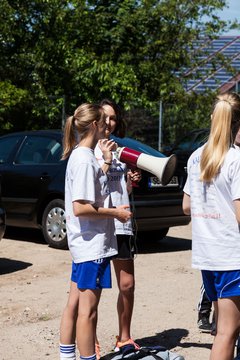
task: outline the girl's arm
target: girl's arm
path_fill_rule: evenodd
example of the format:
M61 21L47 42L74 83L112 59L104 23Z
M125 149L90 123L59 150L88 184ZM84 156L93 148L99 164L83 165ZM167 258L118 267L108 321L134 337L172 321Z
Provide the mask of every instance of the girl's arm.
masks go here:
M240 199L236 199L238 200L234 200L235 212L237 221L240 225Z
M182 205L182 208L185 215L191 215L191 199L189 195L185 193L184 193Z
M131 218L132 214L128 209L129 209L129 205L122 205L115 208L94 207L94 206L90 204L83 201L74 201L73 204L73 211L75 216L83 217L100 218L115 218L119 220L120 222L125 223Z
M107 173L112 163L112 151L116 149L117 145L116 144L113 140L106 139L103 139L99 140L98 144L102 152L104 161L103 165L101 167L104 173Z

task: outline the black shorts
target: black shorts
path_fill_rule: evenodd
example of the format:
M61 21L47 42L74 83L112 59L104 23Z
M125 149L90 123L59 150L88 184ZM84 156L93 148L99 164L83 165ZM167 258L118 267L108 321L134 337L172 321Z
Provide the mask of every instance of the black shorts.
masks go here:
M117 255L113 256L113 259L125 260L134 258L135 250L135 244L134 235L117 235L118 253Z

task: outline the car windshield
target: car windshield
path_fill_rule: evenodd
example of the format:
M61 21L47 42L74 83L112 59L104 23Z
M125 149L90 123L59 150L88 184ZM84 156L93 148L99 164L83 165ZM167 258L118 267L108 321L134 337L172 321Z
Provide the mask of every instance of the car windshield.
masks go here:
M192 145L191 150L195 150L199 147L201 146L207 141L208 137L208 132L206 131L207 132L202 132L198 134Z
M143 153L146 154L158 157L165 157L165 155L148 145L144 144L141 142L137 140L126 137L124 138L120 138L111 135L111 138L115 140L119 146L127 147Z
M209 132L208 130L203 130L198 133L190 133L183 137L181 140L174 149L175 150L189 151L193 151L197 149L197 148L201 146L207 141Z
M188 150L191 144L193 139L192 134L188 134L190 135L186 135L176 147L177 150Z

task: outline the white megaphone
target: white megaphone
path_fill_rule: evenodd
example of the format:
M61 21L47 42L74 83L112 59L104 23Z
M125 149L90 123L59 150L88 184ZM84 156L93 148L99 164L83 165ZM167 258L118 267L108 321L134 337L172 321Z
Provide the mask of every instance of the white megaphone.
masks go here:
M174 154L169 157L159 157L148 155L126 147L118 147L116 151L116 155L119 160L130 165L131 168L138 168L149 172L157 176L161 184L164 186L168 184L172 178L176 167L177 158Z

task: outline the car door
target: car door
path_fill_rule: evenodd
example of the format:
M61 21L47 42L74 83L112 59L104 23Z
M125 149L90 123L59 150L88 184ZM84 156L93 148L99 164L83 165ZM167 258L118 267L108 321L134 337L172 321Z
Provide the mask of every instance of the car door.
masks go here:
M8 186L11 181L12 176L11 175L12 163L15 156L18 150L18 149L24 138L23 134L17 134L17 135L1 137L0 142L0 175L2 198L2 202L5 210L10 207L12 194L11 190L12 186Z
M48 188L58 172L60 167L59 156L54 158L53 149L57 150L61 149L61 142L50 136L32 135L25 136L25 137L14 157L2 172L3 201L5 205L7 216L7 225L22 226L37 226L37 218L38 208L45 199L48 193ZM62 152L58 151L59 155Z

